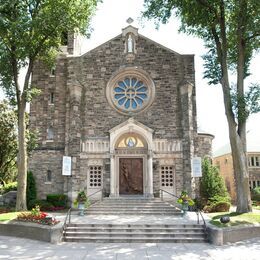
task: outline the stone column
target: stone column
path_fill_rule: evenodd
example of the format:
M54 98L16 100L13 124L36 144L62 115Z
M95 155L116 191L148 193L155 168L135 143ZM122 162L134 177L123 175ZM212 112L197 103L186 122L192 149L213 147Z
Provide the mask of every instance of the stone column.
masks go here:
M148 153L148 159L147 166L148 170L147 179L148 177L147 184L147 189L146 194L147 192L146 196L148 197L152 197L154 196L153 193L153 155L152 150L149 150Z
M189 193L193 195L194 187L191 175L191 160L194 154L194 135L193 100L193 85L188 82L184 82L180 87L181 100L182 118L182 123L183 137L182 141L183 153L183 189ZM179 192L181 191L177 191L177 193Z
M116 174L115 161L115 157L114 153L111 153L110 156L110 197L116 197L116 179L115 172Z
M63 177L67 180L63 183L67 186L65 190L67 190L69 199L73 201L77 194L80 189L84 189L87 187L82 187L83 182L81 181L80 170L80 159L81 129L80 131L81 126L80 109L81 101L82 87L71 82L68 87L69 91L69 103L67 108L66 121L66 128L65 151L65 155L72 157L72 177Z

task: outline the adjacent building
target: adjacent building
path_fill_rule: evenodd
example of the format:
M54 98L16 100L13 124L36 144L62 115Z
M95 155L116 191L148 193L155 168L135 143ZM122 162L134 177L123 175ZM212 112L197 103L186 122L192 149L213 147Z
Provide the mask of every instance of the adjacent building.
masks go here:
M214 153L214 157L213 161L215 165L219 168L221 176L223 176L227 188L233 202L237 201L236 200L236 185L233 167L233 164L231 150L229 143ZM250 190L260 185L260 140L256 138L252 138L251 139L249 135L247 142L247 154L248 160L249 178L249 182Z

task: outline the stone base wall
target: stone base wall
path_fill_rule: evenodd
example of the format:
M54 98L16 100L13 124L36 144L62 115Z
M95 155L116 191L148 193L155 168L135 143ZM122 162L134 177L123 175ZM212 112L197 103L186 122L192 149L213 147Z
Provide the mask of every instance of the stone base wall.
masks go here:
M62 161L63 151L47 150L35 150L30 158L29 163L29 170L32 171L34 177L36 182L37 188L37 195L38 199L46 199L46 194L60 193L64 193L64 188L65 178L69 178L66 176L62 176ZM47 176L47 171L51 171L51 181L48 181Z

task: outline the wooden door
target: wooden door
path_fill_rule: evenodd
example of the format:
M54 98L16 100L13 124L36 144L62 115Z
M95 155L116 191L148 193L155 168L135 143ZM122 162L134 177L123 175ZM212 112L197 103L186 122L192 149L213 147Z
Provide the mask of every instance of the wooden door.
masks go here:
M119 193L127 195L127 194L131 195L132 194L143 194L143 159L141 158L120 158L119 161Z

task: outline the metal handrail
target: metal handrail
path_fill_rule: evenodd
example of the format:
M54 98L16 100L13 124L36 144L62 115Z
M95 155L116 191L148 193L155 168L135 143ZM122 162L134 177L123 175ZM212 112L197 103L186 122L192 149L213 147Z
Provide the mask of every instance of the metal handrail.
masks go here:
M196 207L197 220L197 224L200 224L200 220L199 216L200 214L202 221L203 219L203 226L205 234L207 235L207 229L206 222L203 216L201 211ZM174 194L169 192L162 189L159 189L159 190L161 193L161 200L163 200L163 192L164 192L176 198L180 198Z
M205 234L207 234L207 229L206 222L201 211L201 209L200 211L197 207L196 210L197 208L196 214L197 212L197 224L200 224L199 215L200 215L203 221L203 226Z
M69 225L71 221L71 209L73 208L69 208L69 209L66 215L65 220L63 226L62 233L63 235L66 229L67 219L69 219Z

